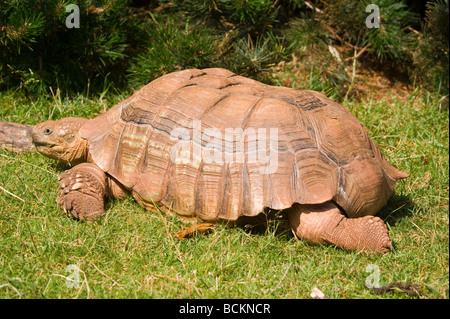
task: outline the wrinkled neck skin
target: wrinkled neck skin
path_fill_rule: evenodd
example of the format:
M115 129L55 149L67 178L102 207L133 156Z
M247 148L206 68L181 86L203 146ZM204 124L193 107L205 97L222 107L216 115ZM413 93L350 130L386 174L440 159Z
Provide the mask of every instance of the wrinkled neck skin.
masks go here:
M43 155L48 157L70 165L76 165L84 162L88 162L90 158L89 151L89 142L81 137L78 132L82 125L88 121L87 119L79 118L65 118L57 121L49 121L36 125L33 129L32 138L37 150Z
M59 154L55 159L59 160L63 162L72 166L82 163L88 162L90 157L89 154L89 143L78 135L78 141L75 143L67 146L67 148L61 150Z

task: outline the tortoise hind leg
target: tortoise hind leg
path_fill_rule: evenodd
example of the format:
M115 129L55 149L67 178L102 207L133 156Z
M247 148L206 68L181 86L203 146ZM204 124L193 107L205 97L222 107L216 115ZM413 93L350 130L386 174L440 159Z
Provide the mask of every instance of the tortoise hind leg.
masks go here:
M82 163L61 174L59 178L60 182L57 200L58 204L67 214L75 219L84 220L93 220L104 214L104 201L107 191L107 176L97 165L89 163Z
M373 251L377 253L384 253L389 251L392 247L387 228L385 224L380 218L373 216L367 216L359 218L348 218L342 214L337 206L331 202L317 205L304 205L296 204L290 208L288 214L291 227L299 238L306 240L314 244L332 244L347 250L358 250Z

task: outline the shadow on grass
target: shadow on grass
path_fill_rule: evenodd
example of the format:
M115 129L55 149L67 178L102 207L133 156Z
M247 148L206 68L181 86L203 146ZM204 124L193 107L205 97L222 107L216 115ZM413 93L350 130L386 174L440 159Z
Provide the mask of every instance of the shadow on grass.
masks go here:
M53 166L58 174L58 175L62 173L67 170L68 170L73 167L67 164L63 163L59 161L55 161L53 165Z
M248 216L241 216L234 224L229 226L234 226L238 227L242 229L246 232L258 236L267 236L268 233L273 234L274 236L288 240L294 236L292 232L286 212L287 211L282 211L274 210L266 208L265 211L255 216L250 217Z
M253 217L239 218L237 226L254 235L264 236L270 233L278 237L287 239L288 240L294 236L291 229L286 213L282 211L266 210L265 212ZM417 208L414 202L407 196L394 194L390 198L387 205L376 215L391 226L395 226L401 219L410 217Z
M378 214L378 216L391 226L395 226L398 222L404 218L410 217L413 213L412 212L417 210L417 205L413 202L409 196L399 195L394 193L390 198L386 206L382 208L382 209Z

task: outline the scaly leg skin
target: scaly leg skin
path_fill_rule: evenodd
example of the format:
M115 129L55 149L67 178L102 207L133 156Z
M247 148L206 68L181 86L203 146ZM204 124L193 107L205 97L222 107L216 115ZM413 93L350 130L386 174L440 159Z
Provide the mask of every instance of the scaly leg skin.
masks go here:
M305 205L295 204L288 213L290 223L292 228L298 237L314 244L332 244L347 250L353 250L372 251L376 253L385 253L392 249L392 245L389 237L388 230L385 224L379 217L371 216L367 216L359 218L348 218L341 213L339 209L335 204L329 202L324 204L314 205Z
M89 163L84 163L75 166L60 175L59 179L60 181L59 186L60 186L57 199L58 204L67 214L75 219L82 220L93 220L103 215L104 211L104 200L107 194L108 183L106 174L96 165Z

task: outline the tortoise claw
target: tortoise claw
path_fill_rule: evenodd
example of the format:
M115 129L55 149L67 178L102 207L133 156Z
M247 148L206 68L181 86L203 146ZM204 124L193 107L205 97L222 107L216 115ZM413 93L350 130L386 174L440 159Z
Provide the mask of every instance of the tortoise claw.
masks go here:
M105 186L100 184L101 179L94 175L99 170L98 175L103 178L104 174L99 168L93 164L80 164L60 175L60 185L57 202L62 210L69 216L78 220L90 220L95 219L103 214L104 210L104 199L105 193L104 188ZM97 171L92 175L93 168Z

